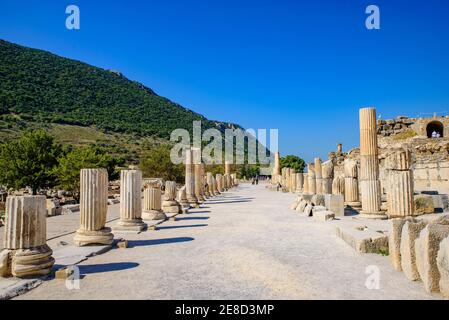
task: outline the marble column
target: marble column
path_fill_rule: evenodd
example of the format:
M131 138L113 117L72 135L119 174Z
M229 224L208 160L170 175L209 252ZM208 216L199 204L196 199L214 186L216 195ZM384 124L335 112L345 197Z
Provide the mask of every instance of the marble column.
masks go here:
M296 172L295 170L291 168L290 171L290 191L291 193L295 193L296 191L296 183L297 185L296 176Z
M346 159L344 162L345 186L344 190L345 194L345 204L352 207L360 207L361 205L359 198L358 178L357 161L350 159Z
M332 161L328 160L322 164L322 193L325 194L332 194L332 188L334 172L334 166Z
M273 175L272 179L274 183L280 182L279 181L279 177L281 174L280 157L280 153L278 152L277 151L274 155L274 162Z
M201 154L201 150L198 148L192 148L193 154L194 167L195 185L195 195L198 200L199 203L204 203L205 199L203 195L203 184L204 178L202 172Z
M225 161L225 174L230 175L231 173L231 162L227 161Z
M191 207L190 204L187 199L186 186L182 186L178 191L177 199L181 206L183 214L184 213L188 213L188 211Z
M317 193L316 184L315 165L312 163L311 162L308 166L308 185L309 193L311 194L315 194Z
M208 191L211 196L216 196L214 188L213 176L211 172L207 172L206 175L207 184L208 188Z
M388 171L387 196L387 213L390 218L402 218L414 215L414 197L413 174L411 167L411 154L409 150L404 149L397 149L391 152L386 159L386 168Z
M343 195L344 197L345 191L345 180L344 176L337 176L333 179L332 186L332 194L337 195Z
M120 220L114 228L114 231L132 231L139 232L145 229L146 225L142 220L142 172L139 170L122 170L121 173L120 196Z
M161 188L154 186L150 186L144 189L144 194L143 211L142 216L144 220L165 220L167 217L162 210L162 197Z
M308 175L307 173L303 173L303 193L306 194L310 193L309 188L309 182Z
M195 194L195 173L193 157L193 153L192 149L188 148L187 150L186 148L185 170L185 178L186 194L187 200L192 207L198 207L199 205L198 200Z
M220 193L222 193L224 191L223 188L223 178L222 174L216 174L217 188Z
M316 194L323 194L322 185L323 187L322 176L322 162L320 158L315 158L314 160L315 170L316 188Z
M361 163L360 170L361 174L360 179L362 201L362 209L361 213L364 217L371 218L386 218L386 216L381 210L381 193L379 175L378 153L377 134L377 127L376 110L373 108L362 108L360 111L360 159Z
M296 176L296 191L300 193L304 192L303 191L304 180L304 176L303 173L297 173Z
M0 253L2 267L0 267L0 276L6 277L10 276L21 277L34 277L46 275L50 273L55 261L52 255L52 251L46 243L46 217L47 213L46 208L46 196L8 196L6 200L5 209L6 213L5 220L3 245L4 249Z
M74 238L74 243L76 246L97 245L108 245L112 243L113 239L113 235L110 228L105 227L107 212L108 186L108 173L106 169L82 169L80 173L80 228L78 229Z
M162 209L164 213L172 213L170 214L182 213L182 209L180 204L179 203L176 199L177 192L176 183L177 182L171 181L166 181L165 186L165 192L163 198L164 201L162 203Z
M201 163L201 175L203 183L202 182L201 188L201 192L203 196L204 199L206 199L206 184L207 180L206 173L206 167L204 163Z

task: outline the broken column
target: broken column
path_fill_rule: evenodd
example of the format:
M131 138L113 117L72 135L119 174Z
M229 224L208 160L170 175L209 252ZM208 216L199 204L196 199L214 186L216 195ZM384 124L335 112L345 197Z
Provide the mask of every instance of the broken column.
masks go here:
M322 162L320 158L315 158L314 161L315 174L316 184L316 193L319 194L323 194L322 185L323 187L322 176Z
M352 207L360 207L361 205L359 198L357 163L355 160L350 159L346 159L344 162L345 185L344 190L345 200L345 204Z
M164 213L182 213L182 209L180 204L179 203L176 199L177 188L176 187L176 182L172 181L166 181L165 186L165 191L162 204L162 209Z
M337 195L343 195L344 197L345 191L345 178L342 176L337 176L333 179L332 184L332 194Z
M302 193L303 191L304 180L304 176L303 173L297 173L296 176L296 192Z
M122 170L121 173L120 196L120 220L114 228L114 230L121 231L134 231L139 232L146 228L146 224L142 220L142 194L141 190L142 186L142 172L139 170Z
M205 199L203 195L203 184L204 178L202 170L201 157L201 149L197 148L192 148L193 156L195 183L195 195L199 203L204 203Z
M5 219L4 248L0 253L0 276L6 277L11 275L17 277L43 276L49 274L55 261L52 255L52 251L46 243L46 196L8 196L6 200L6 204L5 208L6 212Z
M106 169L82 169L80 173L80 228L78 229L74 238L74 243L76 246L97 245L108 245L112 243L113 239L113 235L110 228L105 226L107 215L108 183L108 173Z
M303 173L303 192L304 194L308 194L309 192L309 182L308 175L307 173Z
M317 193L316 184L315 167L313 163L310 163L308 166L308 185L309 193L311 194L315 194Z
M190 204L187 199L186 186L182 186L178 191L177 199L181 206L182 210L183 213L187 213L190 208L191 208Z
M187 200L192 207L198 207L199 205L198 200L195 194L195 171L194 166L193 153L192 149L188 148L187 150L186 148L185 170L185 178L186 194Z
M362 199L362 216L369 218L386 218L386 216L381 210L381 193L379 175L378 153L377 134L377 127L376 110L373 108L362 108L360 111L360 145L361 175L360 179Z
M143 219L148 220L165 220L167 217L162 210L162 197L161 188L154 186L148 186L144 191L143 213L142 214Z
M322 164L322 193L325 194L332 194L332 188L334 172L334 166L332 161L328 160Z
M276 152L274 156L274 165L272 177L272 182L276 183L279 182L279 177L281 173L280 158L280 153L278 152Z
M208 190L208 191L211 196L215 196L215 194L213 182L213 176L211 172L207 172L206 175Z
M222 193L224 191L223 188L223 179L222 181L223 177L222 174L216 174L217 188L220 193Z
M421 231L427 224L421 221L420 222L406 221L402 228L400 249L401 265L403 271L407 278L412 281L415 281L420 279L419 273L416 265L415 242L419 236Z
M411 166L411 155L410 151L401 148L393 151L389 154L385 162L388 173L388 181L387 186L388 190L387 195L387 212L389 217L405 217L414 215L414 199L413 176L412 170L410 170Z
M296 191L296 173L295 169L291 168L290 169L290 192L293 193Z

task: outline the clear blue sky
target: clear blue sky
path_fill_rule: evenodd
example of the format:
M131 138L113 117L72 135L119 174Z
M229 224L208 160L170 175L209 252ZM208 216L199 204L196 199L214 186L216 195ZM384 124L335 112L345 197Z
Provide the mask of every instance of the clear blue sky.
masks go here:
M335 149L337 142L343 142L345 150L358 146L358 107L375 106L383 118L439 111L449 111L449 0L393 0L383 1L335 0L245 1L241 0L199 1L76 0L70 1L0 1L0 38L20 44L46 50L108 69L119 70L131 79L139 81L165 96L212 119L236 122L247 128L278 128L280 134L279 147L282 154L297 154L309 161L315 156L327 157L328 151ZM70 4L79 5L81 12L81 31L70 31L65 28L65 7ZM365 25L365 8L371 4L379 5L381 12L381 30L366 30Z

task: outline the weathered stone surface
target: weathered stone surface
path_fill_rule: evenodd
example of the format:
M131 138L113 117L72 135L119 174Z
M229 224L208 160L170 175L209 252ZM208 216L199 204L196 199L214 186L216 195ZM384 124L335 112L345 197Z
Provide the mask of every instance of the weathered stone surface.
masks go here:
M302 215L300 216L304 216L308 217L312 216L313 205L312 205L309 203L308 205L307 203L303 211L299 213Z
M195 174L193 154L192 150L190 148L186 149L185 172L185 178L186 194L187 200L192 207L197 207L198 205L198 200L195 194Z
M164 201L162 203L162 209L164 213L182 213L182 209L180 204L179 203L176 199L177 188L176 187L176 182L172 181L167 181L165 185Z
M345 189L344 187L345 195L345 203L351 206L360 206L359 197L358 178L357 165L357 161L350 159L345 159L344 163L345 181Z
M415 242L416 265L420 277L423 282L425 290L429 293L435 292L439 292L440 273L439 273L437 265L437 256L441 241L445 238L449 236L449 225L429 224L421 231L419 238Z
M327 209L335 214L335 216L344 216L344 199L343 195L339 194L326 194L325 197L325 206Z
M379 253L383 250L388 249L388 235L363 225L336 225L335 229L337 236L343 240L354 249L357 253Z
M325 206L325 199L324 195L320 194L315 194L312 196L311 203L315 206Z
M316 193L319 194L323 194L322 185L323 187L322 176L322 162L320 158L316 158L315 157L314 162L316 185Z
M401 260L401 266L404 273L409 280L415 281L420 279L416 263L415 244L415 240L419 237L420 231L426 227L426 223L421 221L419 222L415 222L407 221L404 225L402 229L400 250Z
M404 217L413 216L415 211L414 206L413 173L411 170L402 171L394 170L389 170L388 176L387 207L387 213L389 217Z
M108 173L106 169L82 169L80 173L80 229L78 229L74 238L75 245L80 246L99 244L110 245L113 240L113 235L110 228L105 227L107 211L108 177Z
M428 195L426 195L420 194L422 195L418 195L414 196L414 211L416 215L429 214L431 214L435 212L434 204L432 196Z
M313 213L313 219L317 221L324 222L331 220L332 220L335 218L335 214L332 212L324 210L325 211L318 211Z
M315 166L312 162L308 166L308 187L309 193L314 194L318 193L317 192L316 185Z
M333 187L334 169L334 165L332 161L328 160L322 164L322 193L325 194L332 194L333 192Z
M439 250L437 256L437 265L440 276L439 287L440 291L445 298L445 299L449 299L449 237L447 237L440 243Z
M0 277L8 277L11 275L10 260L10 255L12 251L10 250L5 249L0 251Z
M332 184L332 194L339 194L344 195L345 191L345 178L342 176L337 176L333 179Z
M389 225L389 256L394 268L399 271L402 271L401 262L401 258L400 249L401 243L402 229L404 225L407 220L399 218L389 220L390 227Z
M148 186L144 191L144 197L142 217L145 220L165 220L167 217L162 210L162 200L161 202L162 197L160 188L156 187Z

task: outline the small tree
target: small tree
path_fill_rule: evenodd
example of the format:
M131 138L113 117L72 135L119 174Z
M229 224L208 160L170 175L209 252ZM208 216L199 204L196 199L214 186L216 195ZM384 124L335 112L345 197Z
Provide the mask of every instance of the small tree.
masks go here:
M182 164L173 164L170 158L170 147L165 145L161 145L151 149L143 153L141 157L140 163L140 167L145 177L162 178L167 181L174 181L182 183L185 178L185 166Z
M93 147L83 147L81 148L73 149L59 159L59 166L55 169L58 179L58 186L73 193L76 200L79 201L80 181L80 173L81 169L88 169L103 168L108 169L109 179L113 180L117 178L118 174L116 170L117 161L110 155L100 150Z
M294 169L297 173L301 173L304 172L305 164L304 160L297 156L293 155L288 155L288 156L281 158L281 168L283 168L285 167Z
M43 130L25 132L19 140L6 143L0 146L0 183L8 187L16 190L26 187L30 187L34 196L39 189L52 187L55 183L55 177L53 171L58 162L57 158L60 151L60 146L55 143L53 137Z

